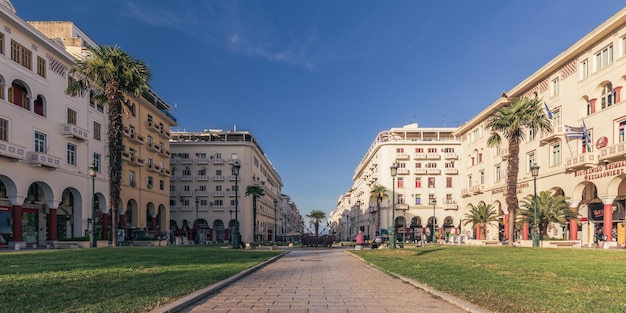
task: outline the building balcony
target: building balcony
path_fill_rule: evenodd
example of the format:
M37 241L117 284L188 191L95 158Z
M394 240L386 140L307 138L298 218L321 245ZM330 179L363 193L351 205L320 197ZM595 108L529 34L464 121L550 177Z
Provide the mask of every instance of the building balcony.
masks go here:
M195 163L200 165L204 165L208 164L208 159L206 158L197 158L196 160L195 158Z
M398 210L407 210L409 209L409 205L405 203L396 203L395 205L395 209Z
M437 168L427 168L426 171L427 169L427 174L432 175L436 175L441 174L441 170Z
M414 155L414 159L419 160L423 160L427 159L427 154L425 153L415 153Z
M209 206L207 205L201 205L197 207L197 210L200 212L205 212L209 211Z
M223 212L225 208L225 206L221 205L214 205L210 207L213 212Z
M185 212L190 212L194 210L195 209L191 206L187 205L188 206L179 205L178 207L177 205L178 211Z
M61 158L48 154L40 152L30 151L27 155L29 162L33 166L47 167L54 169L59 168L61 162Z
M441 159L441 154L439 153L427 153L427 159L432 160L436 160Z
M211 180L214 181L224 181L225 179L226 178L222 175L213 175L215 176L211 176Z
M407 168L398 168L397 170L397 174L400 175L409 175L410 173L409 169Z
M444 159L449 160L455 160L459 158L458 153L452 152L448 152L444 153Z
M197 180L195 181L207 181L209 180L209 176L207 175L197 175L195 179Z
M223 191L212 191L211 194L211 196L216 197L221 197L225 196L225 192Z
M25 160L26 158L26 148L21 146L10 143L11 142L0 141L0 156L14 160Z
M89 134L89 132L73 124L64 124L62 128L62 134L67 138L74 138L80 140L88 140Z
M193 163L193 159L187 158L180 158L182 159L178 159L178 163L181 164L191 164Z
M171 173L170 170L163 167L162 169L161 167L161 172L160 170L161 175L168 177L172 174Z
M395 156L396 159L409 159L409 154L405 153L396 153Z
M238 177L234 175L230 175L229 177L228 175L228 180L231 181L239 180L236 178Z
M444 168L444 174L449 175L457 175L459 172L460 171L456 168Z
M171 138L170 137L170 132L164 129L163 129L161 130L160 130L159 134L162 138L167 139Z
M179 196L184 197L188 197L193 196L194 192L193 192L189 190L186 190L182 191L178 191L176 194Z
M195 193L196 196L209 196L210 194L210 192L205 190L196 190Z
M125 160L127 161L126 162L135 167L143 167L145 163L145 160L137 157L135 156L131 156Z
M470 188L462 188L461 191L461 196L464 197L468 197L472 195L471 191L470 193Z
M152 131L156 133L161 133L161 130L159 125L153 121L147 121L147 128Z
M240 160L237 158L230 158L232 159L228 159L227 162L229 164L233 164L238 162Z
M592 153L585 153L583 154L577 155L566 159L565 162L566 167L566 171L575 171L590 168L596 166L598 163L598 158L596 154Z
M484 184L477 184L479 185L475 185L471 187L470 188L470 192L474 194L481 194L485 191L486 185Z
M213 158L212 156L211 161L211 163L214 164L224 164L224 159L222 158Z
M458 210L458 204L454 201L450 202L448 202L443 205L444 206L444 210Z
M230 197L234 197L236 196L236 192L234 191L227 191L227 196Z
M158 165L154 164L148 164L147 166L147 170L151 172L153 172L160 173L161 169Z
M191 181L193 180L193 176L191 175L180 175L179 177L178 175L178 180L183 181Z
M160 152L160 147L154 143L152 142L151 142L147 144L147 149L151 151L158 152L156 153Z
M601 161L610 162L621 160L626 160L626 142L622 142L617 144L603 148L599 150L599 158Z
M164 148L161 148L159 152L161 155L167 158L170 158L171 152Z
M554 125L551 132L542 132L540 139L540 144L544 144L560 140L565 134L565 129L563 125Z
M427 173L427 169L425 168L415 168L413 171L415 175L426 175Z

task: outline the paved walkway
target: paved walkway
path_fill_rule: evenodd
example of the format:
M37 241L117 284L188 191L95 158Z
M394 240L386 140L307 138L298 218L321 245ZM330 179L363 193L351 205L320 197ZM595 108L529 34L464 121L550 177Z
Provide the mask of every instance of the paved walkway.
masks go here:
M295 249L272 263L234 282L216 293L188 306L180 312L323 312L485 312L471 307L468 309L462 301L457 302L462 308L371 267L355 257L348 254L342 249L312 249L301 248ZM452 303L457 300L450 297Z

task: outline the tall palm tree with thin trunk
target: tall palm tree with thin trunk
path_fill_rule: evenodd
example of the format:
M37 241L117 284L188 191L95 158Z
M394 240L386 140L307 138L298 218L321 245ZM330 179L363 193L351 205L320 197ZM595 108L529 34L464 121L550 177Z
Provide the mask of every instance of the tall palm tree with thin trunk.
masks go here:
M537 223L541 239L543 239L547 234L549 228L551 227L556 230L555 224L566 225L571 219L579 223L578 213L571 209L565 197L561 195L556 195L551 191L541 191L537 196ZM523 199L519 214L522 222L526 222L533 227L535 223L534 196L532 195L528 195Z
M250 185L246 187L245 197L246 196L250 196L251 194L253 201L253 237L255 238L252 240L256 242L256 231L257 209L257 201L258 197L261 197L265 195L264 190L261 186L257 185Z
M316 236L319 236L319 231L320 221L324 219L326 217L325 212L324 212L320 210L312 210L310 214L305 217L311 218L315 229L315 232Z
M508 153L509 155L507 167L506 190L506 203L510 218L508 247L514 247L512 238L515 228L516 211L519 205L517 197L517 185L519 170L519 160L520 144L525 138L529 130L533 130L533 134L537 134L540 131L549 132L552 130L550 121L546 115L544 107L539 99L529 99L525 97L519 97L501 107L496 108L495 111L488 120L487 127L492 132L487 141L488 146L492 147L501 145L503 138L508 142Z
M474 229L479 225L479 232L477 235L477 239L486 239L486 230L488 226L494 223L499 223L499 218L498 213L492 205L487 205L482 203L477 206L471 205L470 211L466 213L464 218L462 221L464 226L471 223Z
M386 187L382 185L376 185L374 186L373 186L370 192L370 201L376 201L377 205L377 208L375 220L376 233L380 232L381 216L381 203L383 200L388 198L387 191Z
M69 72L71 76L77 78L67 86L66 94L73 96L83 96L93 93L92 100L108 107L108 129L107 133L109 158L109 181L112 224L111 234L112 245L117 247L117 211L120 200L122 166L123 138L123 123L122 119L123 111L127 109L124 105L125 95L139 96L143 92L149 88L148 83L151 77L150 69L143 61L133 58L117 46L101 46L97 47L87 47L87 53L82 59L78 60L75 65Z

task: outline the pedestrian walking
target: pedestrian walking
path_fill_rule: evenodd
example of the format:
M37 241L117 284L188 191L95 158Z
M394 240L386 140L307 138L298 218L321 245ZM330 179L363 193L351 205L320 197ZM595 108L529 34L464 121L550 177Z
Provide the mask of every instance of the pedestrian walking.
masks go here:
M356 236L356 243L355 248L356 250L360 250L364 247L363 246L365 243L364 235L363 234L360 230Z

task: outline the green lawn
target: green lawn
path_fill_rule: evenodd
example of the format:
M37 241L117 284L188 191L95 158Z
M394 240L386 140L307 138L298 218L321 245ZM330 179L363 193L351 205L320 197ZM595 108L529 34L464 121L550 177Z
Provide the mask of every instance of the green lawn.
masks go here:
M129 247L12 252L0 253L0 312L146 312L234 275L280 253L280 251L258 250L235 250L204 246L136 248Z
M351 251L383 270L400 274L495 312L578 312L582 313L595 312L626 312L626 251L595 249L552 249L439 246L423 247L423 248Z

